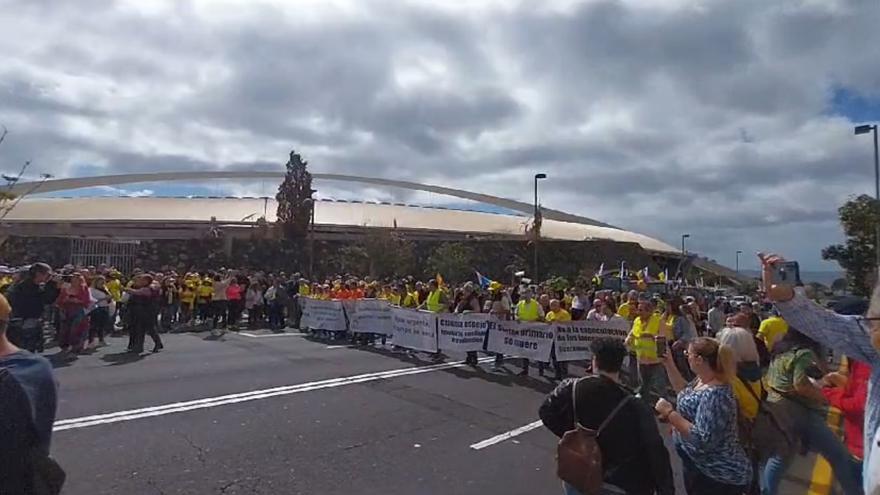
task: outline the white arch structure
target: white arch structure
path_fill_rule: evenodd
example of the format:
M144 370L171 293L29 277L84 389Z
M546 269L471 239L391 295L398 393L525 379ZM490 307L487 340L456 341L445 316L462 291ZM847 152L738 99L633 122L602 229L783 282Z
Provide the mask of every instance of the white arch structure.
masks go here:
M32 194L65 191L93 187L119 185L137 183L224 179L282 179L285 174L280 171L189 171L185 172L169 172L124 174L47 180L42 182L22 182L13 186L11 192L15 194ZM523 202L480 193L445 187L405 181L337 174L312 173L313 179L361 183L435 193L474 201L533 215L534 205ZM617 229L617 227L589 218L542 207L543 218L553 220Z

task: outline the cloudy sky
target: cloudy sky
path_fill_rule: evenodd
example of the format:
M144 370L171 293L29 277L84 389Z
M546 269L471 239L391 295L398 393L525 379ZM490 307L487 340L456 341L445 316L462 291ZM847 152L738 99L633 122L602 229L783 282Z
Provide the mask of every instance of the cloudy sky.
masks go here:
M59 177L166 170L245 169L266 170L282 166L291 147L305 154L314 171L403 179L473 190L530 201L532 174L544 171L551 177L542 183L543 204L648 234L677 246L682 232L691 233L690 248L732 266L735 251L779 250L811 270L836 267L820 260L819 249L841 239L835 210L849 195L874 192L870 138L851 134L854 123L880 119L880 5L874 0L604 0L576 1L454 0L444 1L240 0L208 1L0 0L0 122L11 131L0 149L0 169L8 173L31 159L31 173L50 172ZM272 193L271 183L212 185L135 185L124 192L156 195L209 190L232 194ZM420 200L398 191L357 190L329 183L318 185L323 197Z

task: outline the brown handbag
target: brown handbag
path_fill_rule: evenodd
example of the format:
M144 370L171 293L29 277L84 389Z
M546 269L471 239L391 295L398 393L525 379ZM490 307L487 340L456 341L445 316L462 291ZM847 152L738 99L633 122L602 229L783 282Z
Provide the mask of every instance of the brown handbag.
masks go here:
M582 379L578 379L572 386L572 409L575 428L562 435L557 447L557 476L562 480L571 485L584 495L593 495L598 494L603 484L604 477L602 455L597 439L604 429L623 407L633 397L628 393L609 414L596 430L586 428L578 421L577 410L577 385Z

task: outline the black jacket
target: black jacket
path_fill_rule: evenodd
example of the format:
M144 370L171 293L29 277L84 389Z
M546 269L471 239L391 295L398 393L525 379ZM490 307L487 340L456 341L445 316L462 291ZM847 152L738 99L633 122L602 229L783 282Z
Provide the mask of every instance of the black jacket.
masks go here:
M674 482L667 449L659 432L653 414L645 404L638 400L630 400L607 426L597 440L602 453L605 482L617 486L630 494L647 495L655 492L664 495L675 493ZM577 388L577 403L578 419L584 427L596 429L630 391L606 377L594 376L582 379ZM539 415L545 426L559 437L574 428L572 404L572 387L576 380L570 379L562 382L545 400L539 410Z
M7 297L12 308L12 317L26 319L42 317L45 305L53 303L57 298L59 292L55 283L51 281L47 283L42 287L28 278L17 283L10 287L8 292Z

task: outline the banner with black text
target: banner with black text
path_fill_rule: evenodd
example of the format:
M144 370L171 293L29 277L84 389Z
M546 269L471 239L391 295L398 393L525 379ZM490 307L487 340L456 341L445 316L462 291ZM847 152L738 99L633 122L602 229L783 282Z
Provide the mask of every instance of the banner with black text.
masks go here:
M347 330L347 324L342 302L337 300L321 300L304 297L299 298L302 309L301 326L307 328L314 330L337 331L343 331Z
M353 308L349 314L350 330L354 333L372 333L385 335L389 336L393 336L391 304L388 301L376 299L365 299L355 301Z
M438 341L439 349L444 351L464 353L465 352L482 350L485 337L490 326L494 326L494 320L486 313L475 313L453 314L446 313L438 315Z
M512 357L520 357L543 362L549 362L551 350L554 340L554 326L543 323L533 323L510 321L501 321L493 318L494 328L490 328L487 350L503 354Z
M614 318L608 321L576 321L555 324L556 336L556 357L558 361L564 361L587 360L593 358L589 347L596 338L609 337L625 340L631 325L627 320L620 318Z
M438 351L437 342L437 314L432 312L392 307L391 315L393 334L392 338L394 345L421 351L434 353Z

